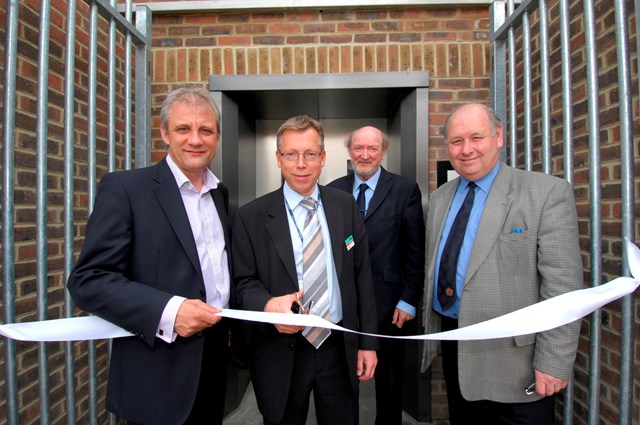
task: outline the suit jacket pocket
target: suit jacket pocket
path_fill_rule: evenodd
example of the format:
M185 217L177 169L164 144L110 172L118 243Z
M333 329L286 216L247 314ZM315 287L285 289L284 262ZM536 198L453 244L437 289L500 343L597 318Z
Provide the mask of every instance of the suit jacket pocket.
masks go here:
M499 240L499 263L500 279L506 281L511 280L517 276L519 271L519 259L521 252L526 249L529 237L530 236L528 231L524 231L520 233L504 233L500 235Z

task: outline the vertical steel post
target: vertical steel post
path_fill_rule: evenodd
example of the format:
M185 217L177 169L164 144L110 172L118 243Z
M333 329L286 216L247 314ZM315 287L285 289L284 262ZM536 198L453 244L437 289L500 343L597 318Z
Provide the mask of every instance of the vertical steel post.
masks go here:
M524 91L523 95L525 100L524 103L524 158L525 170L531 171L533 168L533 142L532 129L533 123L531 99L532 99L532 74L531 69L532 65L531 54L531 41L529 12L525 12L522 17L523 44L524 80Z
M150 68L149 63L150 59L151 33L151 10L146 6L136 6L136 27L141 34L146 38L147 42L143 45L136 45L135 95L136 103L136 110L135 119L136 125L135 154L136 168L141 168L151 165L151 95Z
M92 2L90 6L89 41L88 64L89 62L88 77L88 86L87 91L88 95L87 104L88 111L87 122L87 151L88 155L87 162L87 216L91 214L94 202L96 189L96 163L97 125L96 111L97 105L96 97L97 87L97 49L98 27L98 7L96 3ZM88 341L88 363L89 375L88 379L89 395L89 420L91 425L97 425L97 366L96 341Z
M48 289L47 262L48 257L47 244L47 187L48 99L49 51L50 1L42 0L40 14L38 50L38 58L36 136L36 276L37 298L37 320L42 321L47 319ZM38 342L38 368L39 390L40 416L41 423L46 424L50 422L49 393L49 380L48 347L46 342Z
M573 119L573 99L571 65L570 25L569 24L570 16L568 0L559 0L560 18L560 29L561 51L562 85L563 125L563 152L564 178L572 184L574 179L574 166ZM569 381L564 393L563 416L563 421L564 425L573 425L574 380L572 372L572 376Z
M74 132L75 68L76 18L76 0L67 0L67 15L65 65L64 124L64 237L64 280L67 281L73 267L74 253ZM74 342L68 340L65 344L66 414L68 425L75 425L76 419L75 370ZM68 291L65 290L64 299L64 305L65 317L73 317L73 302Z
M590 216L591 266L591 287L601 285L602 266L601 230L601 199L600 148L599 93L595 25L595 13L593 0L584 0L585 40L587 67L588 125L590 166L589 167ZM587 423L594 425L599 424L599 416L601 364L601 327L602 313L599 308L592 315L590 321L589 394Z
M619 0L614 0L614 8L616 27L616 32L618 83L618 94L620 125L621 183L622 230L621 235L633 242L635 238L634 226L635 216L634 175L633 128L631 75L628 22L626 2ZM633 412L634 341L634 327L635 323L634 298L633 293L624 297L622 301L622 335L620 380L619 425L631 424ZM623 268L622 273L629 277L628 254L625 243L622 247Z
M3 186L2 211L2 275L3 297L3 323L15 323L15 267L14 224L15 210L14 206L15 158L15 116L16 94L17 48L18 40L18 10L19 2L15 0L8 0L6 6L4 81L2 151L2 182ZM4 339L4 353L6 418L9 425L18 425L17 372L16 348L14 339Z
M541 157L542 161L542 171L547 174L552 174L551 163L551 146L552 142L551 135L551 111L550 88L549 44L548 25L548 13L546 0L539 0L539 22L540 56L539 56L541 84L541 123L542 153Z

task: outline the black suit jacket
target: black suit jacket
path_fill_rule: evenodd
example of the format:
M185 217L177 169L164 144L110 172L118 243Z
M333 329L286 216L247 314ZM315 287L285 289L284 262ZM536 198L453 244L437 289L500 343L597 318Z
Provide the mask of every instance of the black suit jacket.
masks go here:
M420 189L416 182L399 175L391 173L382 168L377 185L364 220L368 237L380 329L390 324L396 305L400 299L416 307L422 297L424 286L425 232ZM351 173L332 182L328 186L337 188L352 194L355 174Z
M186 211L174 177L165 161L151 167L108 174L101 179L93 211L88 221L84 246L68 282L68 287L75 302L84 311L97 315L134 333L136 337L113 339L106 408L115 414L136 423L171 424L183 423L191 410L199 382L203 347L203 334L187 338L178 337L171 345L154 337L166 303L175 295L206 301L205 289L196 247ZM228 191L222 184L211 192L224 229L228 255L230 251L230 225L227 218ZM225 352L211 362L226 361Z
M267 301L273 297L289 294L299 290L292 243L283 192L282 187L240 208L235 217L233 232L233 255L236 297L239 307L246 310L263 311ZM320 186L320 195L331 238L331 247L338 277L342 303L344 327L376 334L376 311L371 278L371 272L366 231L353 197L337 190ZM254 324L250 344L250 369L257 400L261 412L270 422L279 422L284 414L292 375L297 335L280 334L272 324ZM378 343L374 338L345 333L344 338L347 364L353 389L357 391L359 382L356 375L357 350L362 349L368 350L377 349ZM356 245L348 251L344 241L351 235Z

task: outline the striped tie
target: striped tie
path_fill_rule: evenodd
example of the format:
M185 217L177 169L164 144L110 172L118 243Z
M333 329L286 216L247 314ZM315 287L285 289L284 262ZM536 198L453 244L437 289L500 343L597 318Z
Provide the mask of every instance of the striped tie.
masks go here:
M327 274L326 257L319 218L316 212L316 202L311 198L305 198L300 203L307 211L303 233L303 286L304 290L303 303L306 307L313 301L312 313L330 321L330 309ZM331 330L323 328L307 327L302 332L304 337L317 349L330 334Z

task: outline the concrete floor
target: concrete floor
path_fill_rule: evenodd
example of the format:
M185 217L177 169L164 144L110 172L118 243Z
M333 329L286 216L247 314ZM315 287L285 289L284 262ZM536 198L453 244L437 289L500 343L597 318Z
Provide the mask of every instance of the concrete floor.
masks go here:
M253 390L250 383L239 407L226 416L223 422L226 425L261 425L263 422L257 407ZM374 424L375 418L375 391L374 380L361 384L360 391L360 425L369 425ZM405 413L403 416L403 425L430 425L426 423L420 423L416 421L409 415ZM313 400L311 400L311 405L307 421L307 425L317 425L314 413Z

